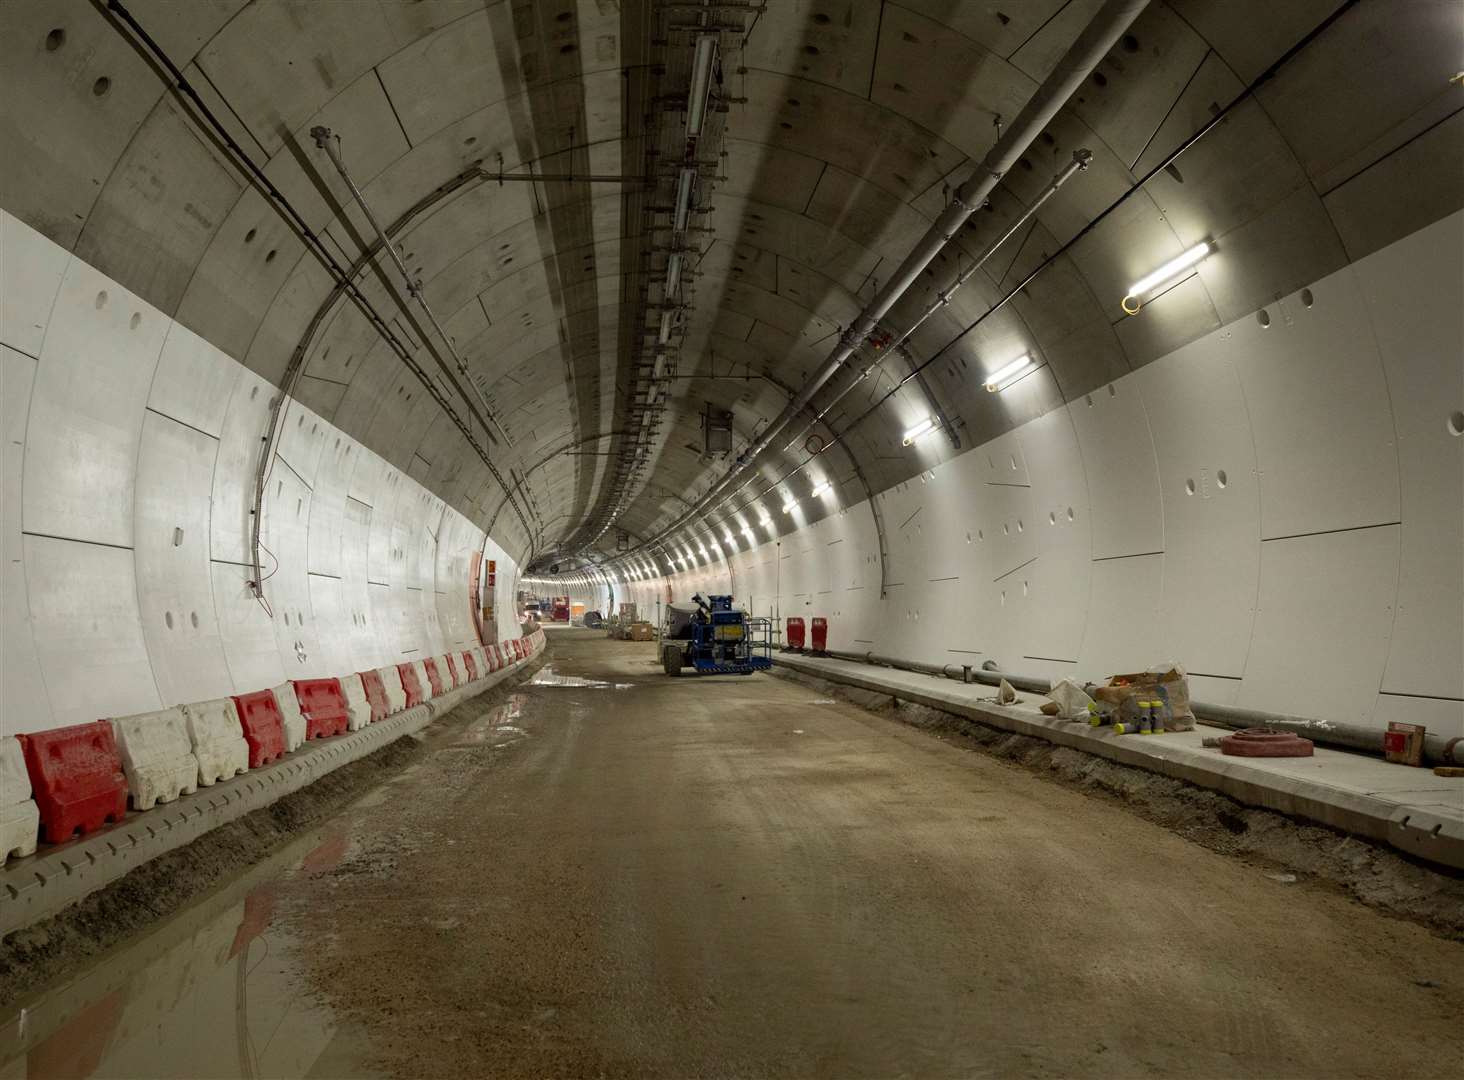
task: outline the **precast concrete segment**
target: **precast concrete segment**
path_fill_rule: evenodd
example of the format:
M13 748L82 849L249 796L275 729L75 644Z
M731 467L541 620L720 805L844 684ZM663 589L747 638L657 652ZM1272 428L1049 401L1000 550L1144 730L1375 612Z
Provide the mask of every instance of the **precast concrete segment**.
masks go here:
M283 889L277 932L312 942L300 974L316 1003L331 1010L365 1070L395 1075L930 1077L935 1076L1452 1076L1463 1048L1464 946L1305 882L1276 881L1267 868L1218 854L1127 810L787 681L757 676L666 679L650 643L614 642L592 632L558 631L552 667L467 723L435 730L388 800L362 800L346 821L348 850L336 873L297 877Z
M1387 844L1425 861L1464 870L1464 790L1457 781L1434 776L1429 770L1394 765L1377 758L1319 747L1307 759L1237 759L1200 745L1206 735L1221 735L1226 729L1199 729L1153 736L1115 735L1112 729L1047 717L1037 710L1043 696L1024 693L1025 702L1012 706L997 705L992 687L957 683L947 679L842 660L776 654L775 663L801 673L952 713L990 726L1047 741L1217 791L1245 804L1305 819Z
M97 830L99 825L89 825L85 838L6 863L0 873L0 937L50 916L116 880L135 867L186 844L217 827L266 806L398 738L417 732L464 700L490 690L507 675L489 677L339 737L310 742L284 758L143 814L129 815L112 828Z

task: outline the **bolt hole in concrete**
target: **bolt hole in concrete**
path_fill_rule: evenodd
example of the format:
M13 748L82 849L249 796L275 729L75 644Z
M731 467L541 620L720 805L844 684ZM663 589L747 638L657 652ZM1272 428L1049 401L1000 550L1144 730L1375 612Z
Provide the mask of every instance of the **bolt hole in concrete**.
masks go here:
M1449 415L1447 426L1449 433L1455 437L1464 436L1464 411L1455 411Z

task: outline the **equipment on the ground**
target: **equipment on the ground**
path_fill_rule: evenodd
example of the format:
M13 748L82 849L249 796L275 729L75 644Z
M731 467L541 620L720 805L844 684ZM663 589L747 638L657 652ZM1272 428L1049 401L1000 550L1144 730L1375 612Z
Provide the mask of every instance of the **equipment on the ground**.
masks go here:
M604 622L602 615L598 610L590 610L586 611L582 619L583 626L590 629L596 629L601 627Z
M702 674L748 674L771 667L772 620L750 616L733 606L732 596L712 596L705 599L698 594L693 597L694 605L667 604L662 631L661 653L663 669L668 675L679 675L684 667Z

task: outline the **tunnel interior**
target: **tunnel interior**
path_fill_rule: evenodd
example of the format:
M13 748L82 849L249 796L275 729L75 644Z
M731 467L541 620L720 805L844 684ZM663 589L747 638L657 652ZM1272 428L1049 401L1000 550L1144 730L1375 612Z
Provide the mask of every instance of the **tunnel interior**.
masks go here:
M551 597L618 622L663 623L669 605L726 595L786 648L791 621L817 620L828 652L951 673L994 670L1042 684L1180 667L1195 700L1380 741L1391 724L1426 727L1430 760L1464 736L1464 150L1459 0L717 0L8 0L0 6L0 547L0 743L5 749L4 845L22 861L36 850L39 748L116 730L127 769L174 742L198 762L210 704L245 718L218 754L257 754L245 703L269 691L286 744L291 722L379 754L416 708L445 712L554 658ZM563 638L587 680L632 679L580 638Z

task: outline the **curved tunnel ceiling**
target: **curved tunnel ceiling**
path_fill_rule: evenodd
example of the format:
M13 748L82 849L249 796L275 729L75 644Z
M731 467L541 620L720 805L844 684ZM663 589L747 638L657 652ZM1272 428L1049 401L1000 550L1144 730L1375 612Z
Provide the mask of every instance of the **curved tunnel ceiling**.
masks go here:
M309 129L330 127L350 172L393 237L501 426L477 434L525 514L520 521L481 458L358 306L333 296L332 276L102 1L18 2L0 7L9 98L0 135L7 209L272 381L281 382L297 349L303 350L297 398L491 530L516 555L602 559L622 529L633 544L656 536L732 463L703 455L702 413L709 406L732 413L736 454L785 406L1098 9L1093 0L824 0L671 7L648 0L425 0L416 4L133 0L125 6L343 267L358 263L375 236ZM898 353L865 350L817 402L826 405L861 368L873 367L812 433L826 446L815 467L852 502L1084 393L1458 208L1458 3L1374 0L1172 0L1152 3L883 326L897 335L982 246L1001 234L1079 148L1092 158ZM682 137L694 33L671 25L695 19L720 27L715 145L689 246L680 358L641 470L612 506L658 278L663 278L675 174L665 149ZM427 372L432 335L408 314L394 270L366 264L354 280ZM1160 303L1131 319L1118 306L1129 283L1204 238L1217 252ZM1204 138L1069 248L1074 236L1318 26L1322 30ZM924 385L951 428L919 456L901 450L901 432L932 409L909 369L930 359ZM477 165L490 172L654 177L653 183L511 182L463 176ZM1008 392L986 394L984 376L1026 351L1040 366ZM994 314L968 329L1037 266L1051 265ZM764 484L805 460L801 451L763 469ZM437 391L466 415L467 402L436 374Z

